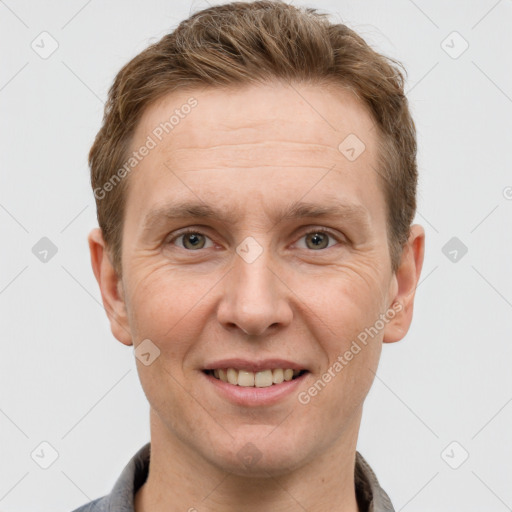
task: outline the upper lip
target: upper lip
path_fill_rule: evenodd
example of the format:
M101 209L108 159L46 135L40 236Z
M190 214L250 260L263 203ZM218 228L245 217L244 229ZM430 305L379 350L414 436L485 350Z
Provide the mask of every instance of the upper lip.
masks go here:
M231 358L227 359L217 360L207 364L203 369L206 370L225 369L230 368L255 372L270 369L282 369L305 370L305 366L288 360L274 358L257 361L258 360L249 360L241 358Z

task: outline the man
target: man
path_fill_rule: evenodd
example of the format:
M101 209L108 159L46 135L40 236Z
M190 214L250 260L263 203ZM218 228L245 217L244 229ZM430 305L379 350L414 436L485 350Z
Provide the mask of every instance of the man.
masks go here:
M323 15L279 2L227 3L194 14L173 32L137 56L120 71L109 94L103 125L89 154L100 227L89 234L92 265L114 336L123 344L134 347L139 378L150 405L151 441L132 458L109 495L82 507L78 511L172 512L177 511L302 511L385 512L394 507L356 446L364 400L375 377L382 344L402 340L411 324L415 291L424 259L424 229L413 224L417 176L415 130L403 92L403 76L390 60L375 52L347 26L331 24Z

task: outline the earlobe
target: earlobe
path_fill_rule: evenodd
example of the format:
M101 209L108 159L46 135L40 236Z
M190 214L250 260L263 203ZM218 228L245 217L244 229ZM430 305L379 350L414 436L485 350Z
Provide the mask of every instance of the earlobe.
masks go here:
M412 225L408 241L403 249L400 265L396 272L394 277L396 293L392 302L392 308L395 313L393 317L385 327L384 332L383 342L388 343L399 341L405 336L408 331L412 321L415 293L420 277L423 264L424 256L425 233L423 227L419 225Z
M122 282L114 268L111 259L109 251L103 238L102 233L100 228L95 228L89 233L88 240L92 268L100 289L101 294L104 307L110 322L112 333L117 340L126 345L132 345L132 340L128 320Z

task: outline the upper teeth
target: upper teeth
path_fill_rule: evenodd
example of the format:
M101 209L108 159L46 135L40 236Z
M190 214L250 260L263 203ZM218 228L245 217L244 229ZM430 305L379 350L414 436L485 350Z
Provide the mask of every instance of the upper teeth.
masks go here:
M235 385L246 387L268 387L274 384L279 384L285 381L289 381L300 373L300 370L286 369L271 369L255 372L243 370L239 370L232 368L226 369L215 369L213 373L215 377L225 382Z

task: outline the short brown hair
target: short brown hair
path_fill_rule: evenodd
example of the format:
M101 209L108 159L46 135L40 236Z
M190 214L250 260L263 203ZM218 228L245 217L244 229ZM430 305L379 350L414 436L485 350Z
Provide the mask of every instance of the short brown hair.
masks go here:
M403 245L407 240L416 209L417 166L416 161L416 132L403 89L404 79L399 62L376 52L355 32L343 24L333 24L318 9L296 7L277 0L264 0L251 2L234 2L208 8L195 13L179 24L177 28L143 51L129 62L119 71L109 92L101 128L90 151L91 183L95 193L98 221L116 269L121 276L121 247L127 180L122 180L99 198L96 192L112 179L126 160L135 129L145 109L163 96L173 91L208 86L217 87L264 83L276 80L292 83L308 83L322 85L339 85L351 89L369 111L377 128L379 145L377 170L384 190L387 207L387 220L390 255L393 271L398 268Z

